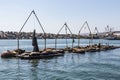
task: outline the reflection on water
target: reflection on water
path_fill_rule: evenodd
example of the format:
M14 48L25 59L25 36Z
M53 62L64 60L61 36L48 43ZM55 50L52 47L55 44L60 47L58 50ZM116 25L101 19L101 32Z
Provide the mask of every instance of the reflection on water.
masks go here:
M38 67L37 67L39 63L39 60L30 60L29 63L31 63L31 69L30 76L32 76L32 80L38 80L39 79L38 72Z
M50 59L44 59L28 60L14 59L16 58L10 59L1 59L0 57L0 80L119 80L120 78L120 53L120 49L116 49L114 50L107 51L95 52L91 53L87 52L84 54L79 54L66 52L64 56L54 58ZM8 43L10 42L6 40L6 44L2 44L1 40L0 42L0 45L3 45L0 49L1 52L5 50L5 48L3 47L10 47L6 49L14 49L15 47L15 41L12 41L11 44L13 46L4 46L7 45L7 41ZM26 47L27 45L31 45L29 40L23 40L21 45L24 49L24 47L23 43L26 43ZM120 42L118 41L108 41L112 44L118 45ZM83 40L83 45L86 44L87 41ZM63 46L61 42L62 47L64 47L64 45ZM50 43L48 45L53 43L48 42ZM49 40L52 42L55 42L53 41ZM60 41L62 42L64 43L64 41ZM30 48L26 50L28 50L31 48L27 47ZM77 44L76 42L75 44Z

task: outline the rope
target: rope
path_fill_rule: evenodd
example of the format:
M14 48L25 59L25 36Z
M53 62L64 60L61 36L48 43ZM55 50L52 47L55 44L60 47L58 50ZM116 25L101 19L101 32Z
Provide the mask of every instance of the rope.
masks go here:
M66 37L66 48L68 48L67 36L67 27L65 27Z

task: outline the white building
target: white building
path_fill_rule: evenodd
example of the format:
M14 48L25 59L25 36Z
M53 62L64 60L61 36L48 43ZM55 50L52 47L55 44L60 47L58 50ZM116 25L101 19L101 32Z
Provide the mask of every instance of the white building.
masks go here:
M0 37L3 38L4 36L4 32L2 31L0 31Z

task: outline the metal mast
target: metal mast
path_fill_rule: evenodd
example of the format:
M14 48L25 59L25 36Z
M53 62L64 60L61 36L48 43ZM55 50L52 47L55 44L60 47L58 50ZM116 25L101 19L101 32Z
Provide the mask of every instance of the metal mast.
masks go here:
M80 29L78 33L78 48L80 45L80 34L85 25L87 25L88 31L89 29L91 40L92 38L92 34L89 26L87 21L86 20ZM89 40L89 44L90 46L90 42Z
M68 32L67 34L67 28L72 36L73 36L73 35L69 27L68 28L66 21L64 24L60 29L56 35L55 42L55 50L57 47L57 38L62 29L65 27L66 37L66 47L68 47L67 36ZM72 43L72 49L73 47L73 41Z
M17 42L18 46L18 51L19 51L19 39L20 33L29 19L33 13L36 18L43 32L45 37L44 36L45 42L45 50L46 48L46 34L38 18L34 10L32 11L31 12L26 20L22 26L18 34ZM18 52L18 53L19 53L19 52Z

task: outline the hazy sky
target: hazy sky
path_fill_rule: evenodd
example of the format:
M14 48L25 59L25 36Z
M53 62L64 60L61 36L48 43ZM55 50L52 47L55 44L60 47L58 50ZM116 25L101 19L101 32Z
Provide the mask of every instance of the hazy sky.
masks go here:
M99 28L97 29L101 32L105 31L105 27L108 25L110 25L110 27L114 27L114 30L120 30L120 0L0 0L0 30L7 31L19 31L26 19L32 10L34 9L40 21L44 28L47 33L57 33L64 23L66 22L73 33L78 33L79 30L84 22L87 21L92 31L94 31L94 28L97 27ZM38 32L42 32L40 27L38 25L37 21L36 21L34 16L31 16L31 17L27 24L23 30L24 31L31 31L35 28L36 28ZM83 32L88 30L84 29ZM62 32L63 33L64 29Z

